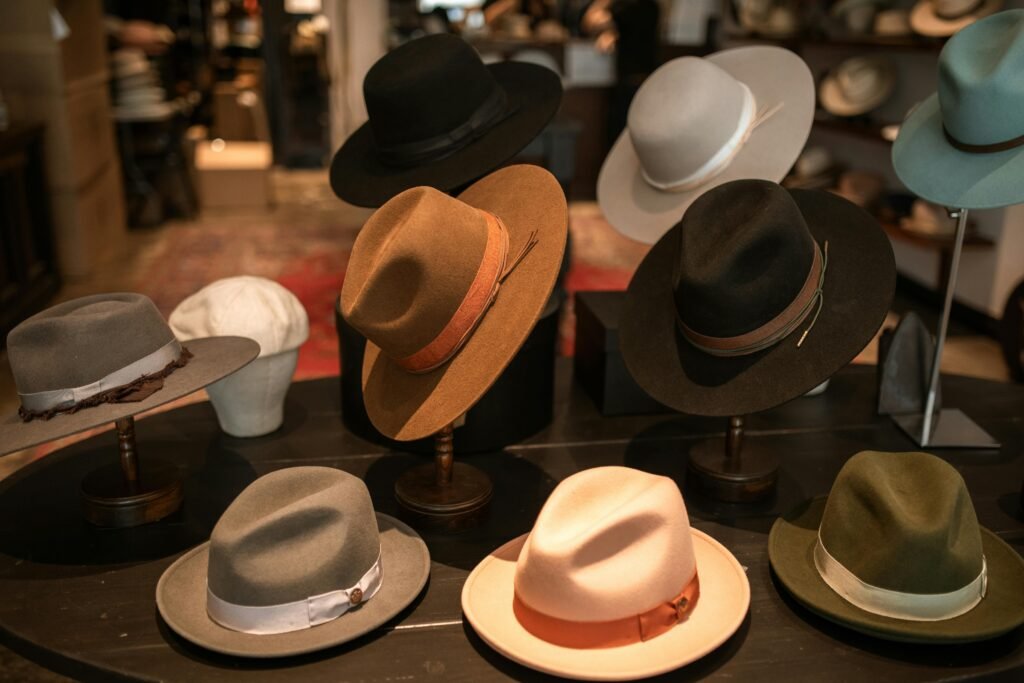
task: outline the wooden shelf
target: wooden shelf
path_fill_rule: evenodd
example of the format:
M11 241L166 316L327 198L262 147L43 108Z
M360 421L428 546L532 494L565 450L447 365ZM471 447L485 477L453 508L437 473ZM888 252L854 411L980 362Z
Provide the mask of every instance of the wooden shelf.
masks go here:
M941 50L945 43L945 39L938 39L915 35L899 37L892 37L868 35L859 36L853 35L836 36L812 35L799 35L779 38L754 34L726 33L725 42L737 42L771 44L781 46L796 51L803 47L820 47L840 49L913 51L920 52L936 52Z
M879 221L885 231L892 239L924 248L942 251L951 251L954 246L954 240L952 236L946 237L934 237L909 231L903 228L899 224L883 220ZM965 249L991 249L996 245L991 239L969 232L965 236L963 245Z
M838 118L815 117L814 124L819 129L851 136L870 141L888 145L893 144L882 136L882 131L887 125L857 119L849 120Z

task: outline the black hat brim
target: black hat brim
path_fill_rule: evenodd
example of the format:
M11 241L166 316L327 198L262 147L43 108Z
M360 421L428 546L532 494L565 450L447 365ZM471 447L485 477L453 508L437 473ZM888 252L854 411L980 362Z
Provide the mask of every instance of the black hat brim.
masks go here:
M678 257L681 226L677 224L654 245L636 272L627 291L620 327L621 350L627 367L638 384L655 399L680 412L708 416L743 415L772 408L807 393L855 358L881 326L894 295L896 275L893 253L885 233L871 216L850 202L825 191L789 190L812 234L823 250L828 241L828 260L821 313L801 347L796 345L809 320L778 344L750 356L716 357L696 349L678 332L672 277Z
M458 188L485 175L510 160L540 134L555 114L561 101L562 88L559 76L545 67L521 62L503 62L487 66L506 93L512 112L483 135L458 151L436 161L406 168L389 166L379 161L370 124L366 122L349 137L335 155L330 168L330 184L336 195L345 201L362 207L378 207L402 191L416 186L429 186L445 192Z

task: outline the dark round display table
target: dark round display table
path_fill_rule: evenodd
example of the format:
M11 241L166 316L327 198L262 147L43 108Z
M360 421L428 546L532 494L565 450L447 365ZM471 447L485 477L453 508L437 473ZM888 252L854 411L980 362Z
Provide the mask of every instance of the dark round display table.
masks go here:
M693 524L729 546L749 573L752 595L749 615L737 633L718 650L690 666L667 675L665 681L727 676L737 680L929 680L998 675L1019 681L1024 674L1024 628L985 643L962 646L931 646L888 643L849 631L817 617L780 592L767 563L766 536L775 517L806 498L826 493L843 462L861 449L913 451L913 444L887 419L874 416L875 368L848 368L835 377L824 396L800 399L747 420L747 437L779 454L782 464L776 495L760 504L717 504L685 486L687 450L694 444L725 431L726 421L682 416L602 417L571 381L569 363L560 362L554 423L547 430L505 452L464 458L489 474L496 486L489 514L477 528L458 535L424 534L433 558L431 579L424 593L390 624L351 643L316 654L279 660L243 660L210 653L176 636L158 617L153 594L162 571L181 553L206 539L222 511L247 484L268 471L301 464L338 467L364 478L379 510L397 515L393 493L396 476L427 457L385 451L346 432L339 418L337 378L295 384L289 395L284 428L270 436L246 441L220 434L211 406L200 403L138 421L137 434L143 464L150 454L177 461L186 475L183 510L155 524L128 529L101 529L86 525L80 512L79 483L88 470L117 457L115 437L109 432L51 454L0 483L0 634L5 645L48 668L85 680L265 681L540 680L548 677L510 662L488 648L461 619L460 590L469 571L486 553L530 528L540 507L557 482L580 469L601 465L625 465L669 476L681 484ZM1024 467L1024 387L949 376L944 381L944 405L961 408L1003 444L1001 452L955 451L939 453L962 472L981 522L1021 552L1024 548L1024 519L1019 500Z

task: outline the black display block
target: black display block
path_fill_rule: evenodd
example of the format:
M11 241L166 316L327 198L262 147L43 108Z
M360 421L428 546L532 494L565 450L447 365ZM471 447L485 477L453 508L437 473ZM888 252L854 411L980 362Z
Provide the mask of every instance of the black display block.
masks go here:
M500 377L475 406L468 411L462 424L457 424L454 433L454 451L456 455L500 450L506 446L526 439L549 425L553 417L554 373L559 315L564 294L557 290L549 301L540 319L520 350ZM434 453L434 440L430 438L407 442L399 442L385 437L371 423L365 409L361 383L363 359L366 340L359 332L349 326L342 316L339 299L335 307L341 365L340 387L343 423L350 431L364 439L399 450L421 453Z
M637 385L627 370L619 350L618 329L621 310L625 295L623 291L588 291L575 293L576 326L574 371L576 379L591 397L603 415L650 414L673 412L670 409L652 398Z

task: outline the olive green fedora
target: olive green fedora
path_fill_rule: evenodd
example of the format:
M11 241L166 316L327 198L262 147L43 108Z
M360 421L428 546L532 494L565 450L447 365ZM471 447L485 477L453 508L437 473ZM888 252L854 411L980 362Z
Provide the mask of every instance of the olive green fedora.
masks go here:
M769 537L769 560L778 580L799 602L825 618L852 629L889 640L930 643L958 643L990 639L1024 624L1024 558L992 532L980 526L963 479L951 465L927 453L891 453L866 451L853 456L839 473L828 497L810 501L775 522Z
M892 161L898 177L912 192L934 203L950 207L976 209L1001 207L1024 202L1024 97L1024 10L1009 10L992 15L959 31L945 45L938 61L938 91L919 105L902 125L892 151Z

